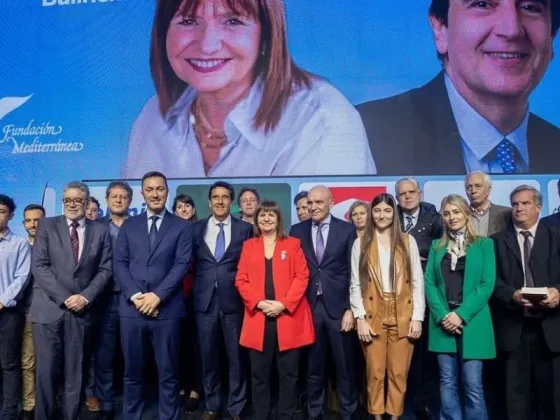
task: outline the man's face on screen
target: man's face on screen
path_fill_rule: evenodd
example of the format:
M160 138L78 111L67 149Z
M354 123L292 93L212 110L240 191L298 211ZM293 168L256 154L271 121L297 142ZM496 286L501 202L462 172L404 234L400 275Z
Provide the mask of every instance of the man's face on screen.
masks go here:
M476 102L494 100L498 97L526 101L528 96L541 80L552 58L551 11L550 0L498 0L486 1L464 0L450 0L447 28L432 16L431 21L434 30L438 52L447 56L445 63L446 70L459 92L475 107Z
M192 16L176 15L171 21L166 40L168 58L173 70L179 78L199 92L206 93L222 93L227 96L242 93L251 87L254 76L254 69L260 53L261 26L259 22L246 15L236 15L220 0L205 0Z

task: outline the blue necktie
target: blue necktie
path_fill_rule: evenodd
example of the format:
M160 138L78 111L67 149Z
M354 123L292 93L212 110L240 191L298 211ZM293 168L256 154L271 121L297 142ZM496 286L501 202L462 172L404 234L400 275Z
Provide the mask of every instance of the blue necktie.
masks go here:
M505 138L494 148L495 156L494 162L498 162L502 169L504 174L511 174L516 173L517 167L519 160L518 154L515 148L511 142L506 138Z
M224 226L223 222L218 224L219 228L219 231L217 236L215 250L214 254L216 261L220 261L223 256L225 252L225 237Z
M405 232L407 233L412 229L413 225L413 217L411 216L405 216L407 223L405 227Z
M158 217L156 216L151 216L150 219L152 222L150 228L149 235L149 239L150 251L154 250L157 238L157 233L158 231L157 226L157 222L156 224Z
M316 224L317 228L316 245L316 255L318 263L320 264L323 258L325 247L324 239L323 235L322 230L325 224L320 223ZM319 277L317 294L322 296L322 283Z

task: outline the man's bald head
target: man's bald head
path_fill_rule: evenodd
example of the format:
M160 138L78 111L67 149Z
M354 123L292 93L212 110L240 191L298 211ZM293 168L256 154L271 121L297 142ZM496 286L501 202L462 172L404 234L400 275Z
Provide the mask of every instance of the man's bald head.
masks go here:
M333 205L332 194L328 187L322 185L318 185L309 190L308 197L308 205L310 212L312 220L317 223L323 222L329 215L331 209Z

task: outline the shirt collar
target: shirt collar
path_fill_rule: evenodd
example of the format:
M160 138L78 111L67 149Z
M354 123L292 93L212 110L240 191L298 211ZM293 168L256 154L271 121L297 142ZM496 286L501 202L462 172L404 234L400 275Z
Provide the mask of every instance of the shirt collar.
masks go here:
M330 225L332 217L332 216L329 212L329 214L326 219L321 222L317 223L318 222L313 221L313 225L316 226L318 226L319 223L324 226L327 225L327 226Z
M166 212L165 208L161 213L157 214L153 212L148 209L147 208L146 214L147 212L147 218L150 219L150 217L155 216L160 219L163 219Z
M460 136L470 150L479 161L485 158L505 137L513 144L526 164L528 164L529 160L527 141L527 134L529 115L528 108L520 125L511 132L506 134L502 133L474 109L460 94L456 89L447 73L445 75L445 83L449 98Z
M9 228L7 228L7 229L3 235L1 236L0 237L0 241L4 240L8 242L10 242L11 238L12 238L13 234Z
M487 206L486 206L481 210L483 211L479 211L472 207L470 207L471 211L472 214L478 217L484 216L489 210L491 207L491 202L488 202Z
M86 222L86 218L85 217L77 221L78 224L80 228L82 228L84 227ZM66 218L67 224L69 229L74 221L70 220L71 219Z
M514 225L517 235L520 235L521 232L526 230L530 232L532 237L535 238L538 225L539 222L537 221L538 222L529 229L521 229L523 228L516 226L518 225Z
M227 226L231 225L231 220L232 218L230 213L227 218L223 221L220 221L216 219L213 215L211 216L210 221L213 224L211 225L217 226L221 223Z
M229 114L226 119L225 130L229 141L237 137L236 131L240 133L250 143L259 150L263 149L266 143L267 136L265 132L262 128L255 130L253 126L254 117L261 103L263 94L264 81L261 75L255 81L248 94ZM196 98L197 93L194 89L189 87L184 92L166 114L165 119L169 130L178 123L185 133L192 129L193 121L191 118L191 107Z
M418 219L419 214L420 210L420 207L418 207L416 211L412 214L404 213L403 211L403 215L405 219L405 221L407 217L411 217L413 221Z

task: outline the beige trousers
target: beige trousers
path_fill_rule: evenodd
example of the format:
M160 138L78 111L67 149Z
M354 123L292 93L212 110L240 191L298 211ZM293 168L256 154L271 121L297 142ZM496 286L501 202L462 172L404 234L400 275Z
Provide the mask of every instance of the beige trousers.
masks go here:
M35 407L35 351L32 338L31 324L27 319L26 321L23 335L22 350L22 357L21 361L22 371L22 407L24 411L32 411Z
M404 409L404 400L406 389L408 372L413 352L414 346L407 337L399 338L396 314L396 302L394 293L384 293L384 307L383 326L382 331L374 331L377 335L371 344L363 345L366 361L366 366L368 401L368 413L376 415L381 415L386 413L393 416L402 416ZM388 385L386 402L385 399L385 382L386 376Z

